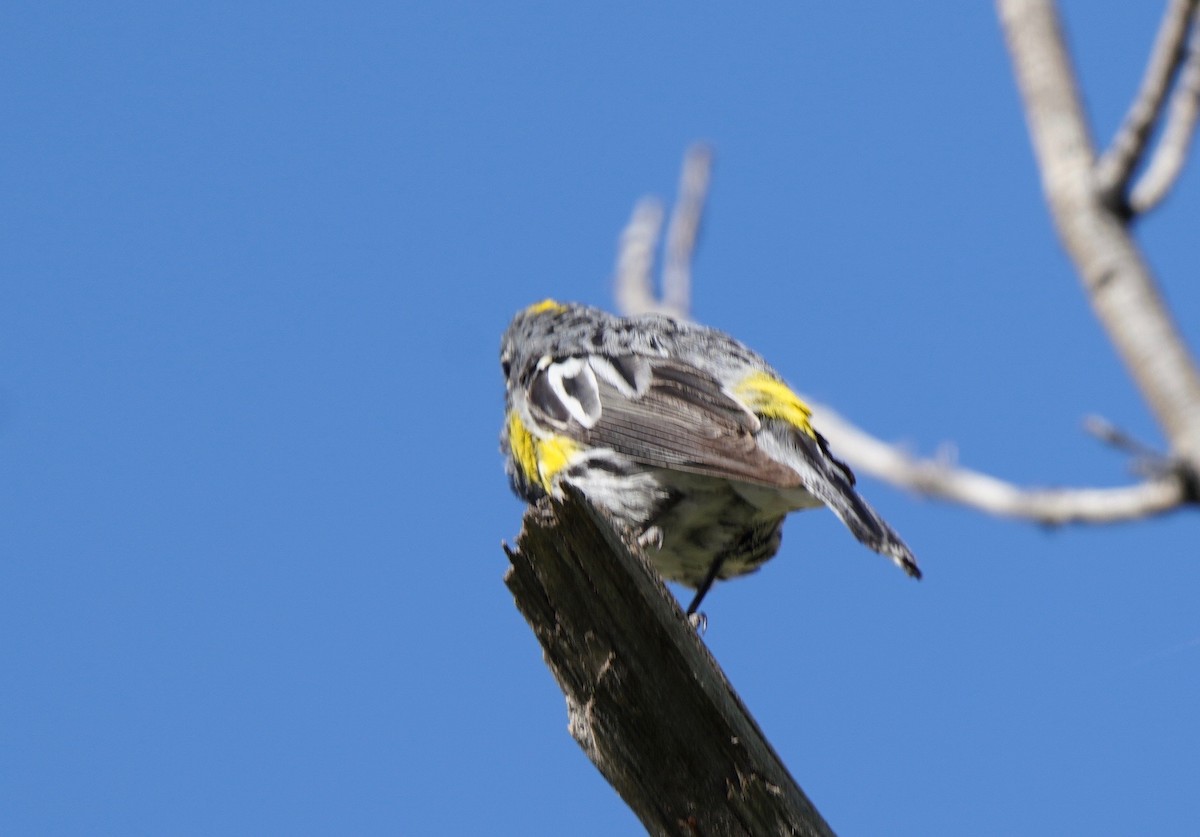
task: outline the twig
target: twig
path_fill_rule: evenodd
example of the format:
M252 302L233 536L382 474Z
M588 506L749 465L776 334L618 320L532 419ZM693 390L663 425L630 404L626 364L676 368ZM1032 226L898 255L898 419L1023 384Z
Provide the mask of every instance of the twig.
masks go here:
M1177 181L1185 163L1200 113L1200 24L1193 23L1187 59L1173 90L1166 122L1149 164L1130 193L1129 202L1131 210L1136 214L1145 213L1159 204Z
M1188 499L1184 482L1175 474L1166 475L1134 485L1110 488L1064 488L1054 489L1022 488L986 474L953 465L943 459L919 459L901 449L878 440L845 420L828 408L809 402L814 411L814 423L829 440L835 453L858 471L921 494L957 503L999 516L1027 520L1047 525L1116 523L1165 513L1180 508Z
M633 544L619 536L613 526L578 495L570 491L561 504L545 499L527 512L516 550L506 550L512 565L504 580L544 650L544 657L567 698L570 733L652 835L833 835L829 828L781 762L672 597Z
M1119 208L1133 172L1143 159L1154 129L1159 120L1172 83L1186 53L1186 38L1199 0L1171 0L1159 29L1139 90L1109 148L1097 163L1096 185L1105 203L1114 208Z
M1084 430L1099 440L1123 452L1143 459L1165 461L1166 457L1160 452L1133 437L1132 435L1100 416L1091 415L1084 419Z

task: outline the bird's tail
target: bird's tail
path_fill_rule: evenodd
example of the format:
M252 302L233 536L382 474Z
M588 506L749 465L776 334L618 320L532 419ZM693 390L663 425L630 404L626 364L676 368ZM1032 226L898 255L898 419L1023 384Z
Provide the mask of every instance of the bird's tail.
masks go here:
M850 530L859 541L878 553L888 557L909 576L920 580L922 576L914 555L899 536L857 492L854 487L854 476L848 467L829 453L824 438L817 434L814 439L798 433L805 457L813 469L812 475L802 475L805 486L812 494L825 503Z

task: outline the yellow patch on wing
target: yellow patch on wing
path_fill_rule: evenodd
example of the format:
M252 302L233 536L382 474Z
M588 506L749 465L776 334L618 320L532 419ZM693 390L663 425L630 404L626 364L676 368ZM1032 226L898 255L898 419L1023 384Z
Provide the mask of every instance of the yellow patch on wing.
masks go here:
M538 438L531 433L521 419L516 410L510 410L507 425L509 446L520 469L531 480L540 484L546 492L550 494L553 477L567 465L572 456L578 451L578 445L568 438L561 436L553 436L546 438Z
M811 410L786 384L765 372L751 373L735 387L734 394L740 399L755 413L764 417L783 420L811 437L816 437L810 422Z
M565 310L565 306L553 299L547 298L526 308L525 314L536 314L549 311L551 312Z

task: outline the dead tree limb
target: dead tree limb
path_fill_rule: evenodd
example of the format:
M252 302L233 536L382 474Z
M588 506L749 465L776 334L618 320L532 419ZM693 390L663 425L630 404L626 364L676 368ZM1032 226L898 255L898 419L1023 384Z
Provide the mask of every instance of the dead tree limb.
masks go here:
M831 831L781 762L672 597L636 548L583 499L570 491L562 504L546 499L528 510L515 549L505 548L511 562L505 581L543 648L545 659L567 698L569 732L653 835L833 835Z

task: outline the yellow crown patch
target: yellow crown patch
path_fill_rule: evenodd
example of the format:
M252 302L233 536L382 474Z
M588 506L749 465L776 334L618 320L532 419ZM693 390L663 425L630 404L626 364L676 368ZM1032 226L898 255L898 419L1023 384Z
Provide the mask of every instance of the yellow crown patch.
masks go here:
M563 311L566 307L552 298L547 298L526 308L524 313L529 314L537 314L547 312Z

